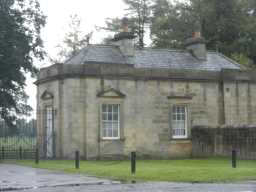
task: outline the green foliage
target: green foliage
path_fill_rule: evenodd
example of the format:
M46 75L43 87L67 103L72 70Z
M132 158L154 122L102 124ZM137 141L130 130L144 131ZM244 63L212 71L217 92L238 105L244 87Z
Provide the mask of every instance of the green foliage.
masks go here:
M124 3L128 5L128 9L126 11L126 16L128 17L129 21L129 27L133 33L137 36L137 41L136 45L139 47L144 47L144 41L145 31L147 26L150 23L151 11L152 0L122 0L124 1ZM117 32L121 29L121 27L122 19L116 18L108 18L106 21L106 27L102 27L100 28L108 31Z
M100 27L100 29L102 29L113 32L118 32L121 28L122 23L122 19L118 18L107 18L105 21L106 27Z
M231 56L232 59L248 68L252 68L255 67L253 64L252 60L245 55L241 53L233 53Z
M195 19L190 14L190 8L188 4L182 3L171 4L168 0L156 0L156 1L153 7L153 14L151 26L151 32L152 44L154 47L165 48L179 48L183 47L184 40L192 34Z
M182 160L137 160L137 171L135 176L131 175L130 166L130 161L81 161L79 170L75 169L74 165L74 161L64 160L54 160L46 161L42 160L38 165L35 165L34 161L19 161L18 164L47 169L64 171L72 173L78 173L103 177L120 180L129 181L133 180L140 181L165 181L188 182L222 182L246 180L252 180L256 179L255 173L256 169L256 162L248 160L238 160L237 169L231 168L231 160L227 159L186 159Z
M183 43L186 38L190 37L193 31L198 28L199 23L199 28L207 41L207 45L208 49L217 50L228 56L235 54L240 53L247 57L255 63L256 63L256 20L255 1L251 0L247 1L235 0L196 0L182 1L174 3L171 3L167 0L156 0L153 9L153 14L151 26L151 36L153 41L152 45L156 47L165 47L178 48L183 47Z
M146 26L150 22L151 10L151 0L124 0L124 1L128 6L127 12L128 11L127 15L130 19L131 23L133 23L133 31L138 37L138 41L137 45L140 47L144 47L144 38Z
M36 67L33 64L35 59L43 59L44 54L42 41L40 34L41 29L45 24L45 16L41 13L39 2L36 0L1 0L0 3L0 118L3 118L10 126L15 119L15 114L23 114L32 109L26 104L27 96L24 91L25 81L25 73L30 72L33 76L37 71Z

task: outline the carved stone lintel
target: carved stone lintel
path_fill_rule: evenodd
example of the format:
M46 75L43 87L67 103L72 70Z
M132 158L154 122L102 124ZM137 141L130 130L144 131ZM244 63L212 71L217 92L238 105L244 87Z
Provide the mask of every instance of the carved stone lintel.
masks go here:
M176 93L172 93L168 96L166 97L169 99L191 99L196 95L191 93L190 94Z

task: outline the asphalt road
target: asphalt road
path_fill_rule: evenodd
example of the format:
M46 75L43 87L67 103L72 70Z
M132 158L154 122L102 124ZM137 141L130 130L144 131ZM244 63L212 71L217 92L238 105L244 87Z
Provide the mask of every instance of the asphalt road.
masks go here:
M4 164L0 164L0 191L12 191L19 192L17 191L38 192L256 192L256 181L252 181L237 183L226 183L208 184L194 183L196 184L188 183L182 183L160 182L152 182L129 184L123 184L119 182L87 176L75 174L68 174L60 172L37 169L26 167L14 165Z
M87 185L77 186L67 187L69 186L61 187L50 187L28 190L26 192L256 192L256 185L247 183L241 184L195 184L173 183L162 183L156 182L158 183L150 183L128 184L114 184L92 185Z

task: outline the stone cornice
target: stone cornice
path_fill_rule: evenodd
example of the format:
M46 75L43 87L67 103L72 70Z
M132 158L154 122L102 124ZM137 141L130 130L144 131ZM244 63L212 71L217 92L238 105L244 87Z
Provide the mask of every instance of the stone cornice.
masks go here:
M227 81L252 82L256 82L256 71L245 71L225 69L220 72L216 71L210 71L188 70L163 69L141 68L135 68L131 65L121 64L99 64L93 63L95 64L72 65L56 64L46 68L41 69L39 75L38 79L34 84L40 84L45 82L68 78L81 78L90 77L95 78L118 79L147 80L162 80L185 81L197 81L208 82L212 81L216 82Z

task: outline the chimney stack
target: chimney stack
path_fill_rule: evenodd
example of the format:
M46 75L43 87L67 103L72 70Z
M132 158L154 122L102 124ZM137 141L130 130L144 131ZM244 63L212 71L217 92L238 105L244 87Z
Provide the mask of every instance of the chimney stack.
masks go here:
M130 57L134 56L134 41L135 35L133 33L129 31L128 22L129 24L128 18L124 17L122 20L122 32L120 32L114 36L114 38L112 40L113 44L118 46L120 49L120 50L125 57Z
M205 39L201 36L201 34L200 30L195 30L195 31L192 36L192 38L187 39L185 43L186 49L195 57L199 60L207 60L207 52L205 43Z
M123 32L127 33L128 31L129 33L128 21L129 23L128 18L124 17L122 20L122 28Z

